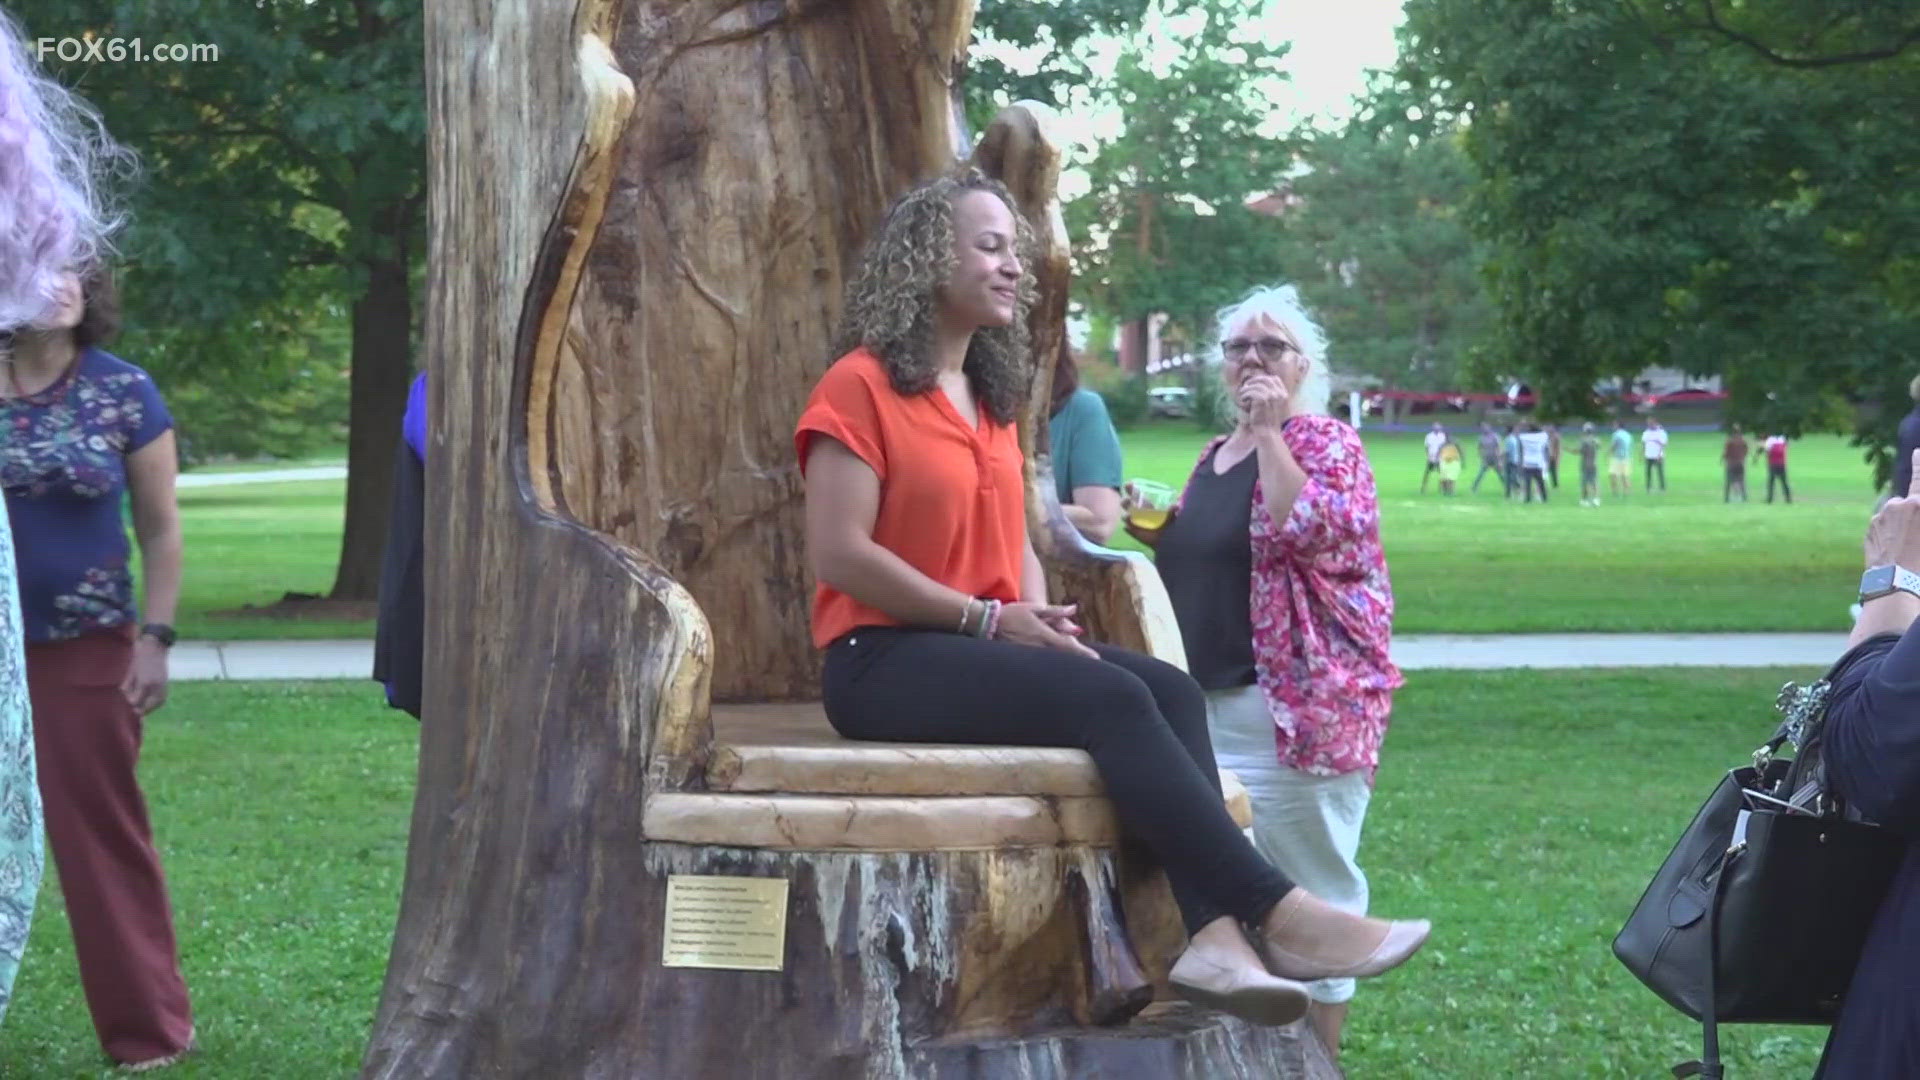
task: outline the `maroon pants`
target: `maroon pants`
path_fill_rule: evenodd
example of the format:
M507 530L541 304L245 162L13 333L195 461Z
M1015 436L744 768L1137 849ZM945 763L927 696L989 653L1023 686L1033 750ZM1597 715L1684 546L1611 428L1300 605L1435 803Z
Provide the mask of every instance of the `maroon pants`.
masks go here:
M132 633L105 632L27 648L28 685L33 711L38 773L48 835L75 942L82 984L99 1040L108 1055L121 1063L135 1063L176 1053L188 1047L193 1026L187 990L179 963L166 886L136 774L143 724L118 688L132 662Z

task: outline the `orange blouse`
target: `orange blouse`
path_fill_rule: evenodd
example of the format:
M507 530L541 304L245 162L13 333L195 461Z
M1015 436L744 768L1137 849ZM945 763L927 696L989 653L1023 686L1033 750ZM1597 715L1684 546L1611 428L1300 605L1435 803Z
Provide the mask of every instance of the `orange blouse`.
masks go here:
M1019 600L1026 538L1023 461L1014 424L995 424L982 409L977 426L969 426L940 389L902 397L892 387L882 361L863 347L839 359L817 384L796 426L795 448L804 474L813 434L824 434L842 443L871 468L881 481L881 495L871 538L932 579L969 595L1013 602ZM821 649L849 631L865 626L900 625L899 620L822 583L816 585L811 638Z

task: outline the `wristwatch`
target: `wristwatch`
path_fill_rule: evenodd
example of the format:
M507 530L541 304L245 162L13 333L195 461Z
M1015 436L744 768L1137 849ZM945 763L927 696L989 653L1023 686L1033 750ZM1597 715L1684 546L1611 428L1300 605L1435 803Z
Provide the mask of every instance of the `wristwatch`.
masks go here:
M1861 582L1859 598L1862 603L1900 590L1920 598L1920 574L1897 565L1890 564L1870 568L1864 572Z
M150 623L142 626L140 634L153 638L165 648L171 648L177 640L177 634L173 627L165 624Z

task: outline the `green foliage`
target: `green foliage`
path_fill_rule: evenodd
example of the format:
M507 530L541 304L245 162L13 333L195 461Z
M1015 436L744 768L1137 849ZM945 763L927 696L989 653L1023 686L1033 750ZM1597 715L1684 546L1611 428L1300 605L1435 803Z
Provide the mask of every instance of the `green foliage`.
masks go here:
M1090 190L1065 208L1069 231L1076 241L1075 295L1092 308L1124 321L1164 312L1171 316L1169 337L1191 344L1206 340L1211 314L1253 285L1277 277L1282 266L1281 224L1246 207L1247 200L1273 191L1292 162L1296 144L1265 130L1272 110L1260 84L1283 75L1279 64L1289 48L1254 38L1242 30L1263 6L1258 0L1200 0L1167 14L1157 5L1147 23L1126 39L1113 72L1091 89L1098 100L1114 104L1124 116L1119 137L1090 149L1076 162L1088 175Z
M1476 178L1454 132L1411 130L1389 94L1340 132L1319 136L1308 145L1304 159L1312 170L1292 182L1291 192L1300 202L1286 217L1295 280L1329 336L1329 360L1341 371L1378 376L1391 386L1424 391L1469 386L1469 360L1491 333L1493 311L1481 279L1484 256L1465 219L1464 206Z
M983 0L975 17L975 44L969 52L965 89L966 113L975 130L983 129L998 109L1019 100L1036 100L1065 111L1076 101L1075 89L1089 83L1094 76L1085 45L1098 36L1119 34L1138 25L1146 13L1151 0ZM1021 54L1012 65L1001 56L1011 49Z
M267 303L251 317L202 328L136 324L111 348L154 372L175 419L185 466L223 457L295 458L346 443L349 406L349 347L344 310L327 288L325 271L309 271L290 278L288 300Z
M1202 364L1195 367L1191 378L1193 422L1203 431L1209 434L1230 432L1235 426L1239 416L1225 385L1221 368L1216 364Z
M1420 101L1434 125L1465 122L1465 146L1483 181L1471 203L1473 224L1490 245L1490 285L1499 315L1493 358L1544 394L1544 408L1563 415L1591 415L1594 383L1658 364L1725 377L1731 417L1757 428L1807 432L1830 422L1832 396L1884 407L1863 412L1857 434L1881 467L1920 352L1920 309L1914 290L1912 240L1920 229L1920 49L1894 49L1913 12L1880 19L1895 6L1791 0L1724 11L1690 2L1538 4L1530 0L1408 0L1398 89ZM1837 63L1879 41L1887 58ZM1781 62L1785 54L1824 61Z
M352 306L379 266L420 266L424 260L425 131L423 14L418 0L359 0L355 4L266 2L234 5L193 0L24 0L11 6L31 37L140 38L146 45L199 44L217 46L218 58L182 63L47 62L50 72L76 87L101 110L111 132L142 159L141 182L123 193L132 223L121 247L130 359L151 366L182 414L182 431L197 451L297 453L321 440L335 442L348 411L340 374L352 368L347 332Z
M1107 408L1111 420L1117 429L1127 429L1140 423L1147 418L1149 381L1145 375L1130 375L1108 365L1088 365L1081 368L1083 382L1100 394Z

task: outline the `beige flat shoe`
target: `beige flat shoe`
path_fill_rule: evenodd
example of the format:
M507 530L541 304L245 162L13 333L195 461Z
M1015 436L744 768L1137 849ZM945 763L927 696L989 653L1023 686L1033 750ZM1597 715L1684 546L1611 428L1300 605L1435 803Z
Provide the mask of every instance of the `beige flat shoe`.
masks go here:
M1254 1023L1270 1026L1282 1026L1295 1022L1306 1014L1309 1004L1306 988L1299 983L1250 966L1226 966L1200 955L1190 947L1176 962L1169 974L1169 984L1181 997L1197 1005L1236 1016Z
M1400 965L1417 952L1431 934L1431 924L1426 920L1390 921L1360 916L1340 910L1299 888L1281 900L1269 916L1257 943L1270 971L1281 977L1305 982L1333 978L1362 978L1377 975Z

